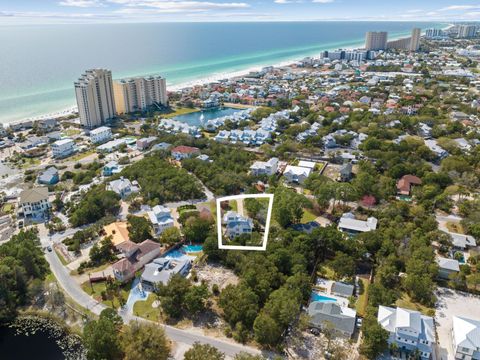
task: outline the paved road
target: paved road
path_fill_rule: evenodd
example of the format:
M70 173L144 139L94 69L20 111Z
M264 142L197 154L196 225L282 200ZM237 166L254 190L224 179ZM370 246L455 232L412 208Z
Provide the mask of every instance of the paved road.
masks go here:
M57 255L54 251L50 252L46 251L45 256L50 265L52 271L63 290L75 301L81 306L98 315L107 307L92 298L82 290L80 286L70 277L68 269L63 266ZM212 345L229 356L234 356L240 352L246 352L254 354L260 354L261 352L254 348L216 339L211 337L201 335L169 326L163 324L167 336L173 341L189 345L198 342ZM126 324L133 320L147 322L148 320L135 316L123 313L119 312ZM42 248L52 244L47 236L41 238Z

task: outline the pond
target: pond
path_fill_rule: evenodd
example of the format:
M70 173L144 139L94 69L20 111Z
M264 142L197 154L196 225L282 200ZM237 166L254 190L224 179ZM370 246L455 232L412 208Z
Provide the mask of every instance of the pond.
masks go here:
M211 120L230 115L245 109L238 109L227 107L218 107L220 108L208 109L204 110L176 116L172 119L192 126L199 126L205 123L209 120Z
M22 335L15 335L15 330L7 327L0 327L0 358L3 360L28 360L37 359L60 360L64 360L65 357L54 339L49 338L48 334L44 332L38 331L33 335L28 336Z

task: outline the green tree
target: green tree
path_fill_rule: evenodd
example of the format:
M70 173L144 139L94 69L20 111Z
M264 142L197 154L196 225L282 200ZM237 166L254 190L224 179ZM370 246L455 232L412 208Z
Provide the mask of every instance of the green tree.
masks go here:
M180 274L176 274L171 277L166 285L161 284L158 288L157 293L161 300L161 308L169 317L174 318L178 318L180 317L185 306L185 302L186 296L189 291L191 285L189 280L185 278Z
M160 239L161 243L170 246L175 244L181 241L182 238L179 229L175 227L171 227L166 229L162 232Z
M272 346L278 343L281 338L282 330L278 323L269 315L263 312L255 319L254 326L253 324L255 338L260 344Z
M206 306L206 302L209 296L208 286L206 284L202 284L198 286L192 286L190 288L185 296L185 307L189 314L196 315L205 310Z
M201 344L196 342L184 355L184 360L225 360L225 355L213 346L206 344Z
M227 285L220 295L219 305L223 310L226 321L233 327L239 322L243 323L247 328L251 328L259 310L259 301L258 297L253 290L244 284L236 285Z
M166 336L163 328L153 324L147 323L131 322L121 336L121 342L124 355L124 360L165 360L169 359L171 349L169 341Z
M84 328L83 335L84 344L87 351L87 359L92 360L104 359L109 360L122 359L123 355L120 345L119 333L120 327L117 319L112 316L110 309L107 309L102 311L97 321L94 320L87 323Z
M208 236L212 226L212 222L207 219L203 219L199 217L192 217L187 220L183 230L186 240L190 242L204 242L207 237Z
M128 223L127 228L129 232L129 236L130 240L136 243L139 243L152 237L152 226L150 222L144 217L139 217L131 215L128 215L127 219Z

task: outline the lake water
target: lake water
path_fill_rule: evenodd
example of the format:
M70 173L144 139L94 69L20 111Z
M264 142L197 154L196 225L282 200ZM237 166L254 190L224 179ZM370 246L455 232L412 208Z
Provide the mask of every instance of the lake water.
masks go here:
M47 334L40 332L36 332L36 334L28 336L20 335L16 335L13 329L4 327L0 327L0 359L5 360L30 360L34 359L57 360L64 360L65 358L55 341L49 338Z
M204 110L190 113L181 115L174 117L174 120L181 121L179 122L185 123L192 126L199 126L203 124L209 120L211 120L230 115L237 112L242 111L242 109L238 109L227 107L217 108Z
M408 35L413 27L440 27L446 24L402 22L330 22L196 23L106 24L70 25L5 25L0 27L0 122L4 123L61 110L75 105L73 83L86 68L105 67L112 70L114 78L152 74L159 74L165 76L169 85L176 85L199 79L248 69L253 66L273 64L310 55L319 55L320 51L342 47L358 47L363 45L366 31L387 30L390 38Z

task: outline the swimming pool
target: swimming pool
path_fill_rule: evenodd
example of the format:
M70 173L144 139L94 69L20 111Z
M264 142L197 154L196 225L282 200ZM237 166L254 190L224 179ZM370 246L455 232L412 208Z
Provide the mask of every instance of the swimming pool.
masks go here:
M184 245L180 248L178 248L170 251L163 255L162 257L166 258L175 259L179 259L185 256L203 251L203 245Z
M195 253L203 251L203 245L184 245L182 248L183 251L187 253Z
M312 296L311 297L312 301L321 302L334 302L338 301L334 298L332 298L316 293L317 292L312 292Z

